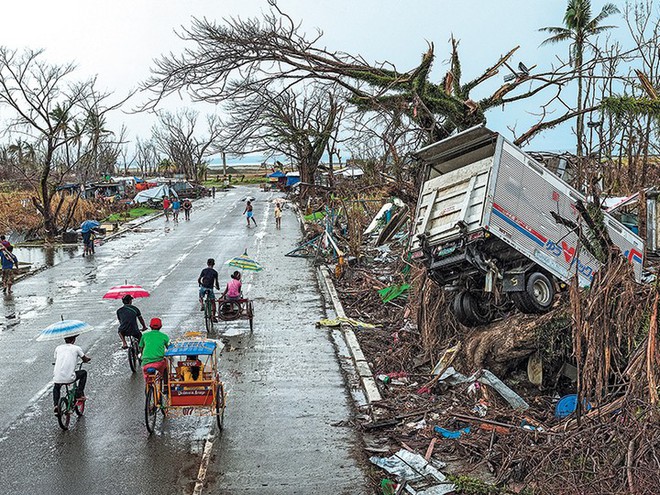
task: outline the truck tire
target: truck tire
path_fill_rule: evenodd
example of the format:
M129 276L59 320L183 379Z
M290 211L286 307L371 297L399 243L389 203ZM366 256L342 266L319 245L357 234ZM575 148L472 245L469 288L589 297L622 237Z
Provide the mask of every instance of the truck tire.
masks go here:
M463 291L458 293L453 299L451 309L454 316L458 322L466 326L471 326L468 322L469 320L465 313L463 309L463 296L466 292Z
M468 291L461 291L455 298L452 305L452 311L459 322L464 325L470 327L478 326L488 324L492 319L492 313L489 302L485 298L481 298L477 295Z
M553 304L555 295L555 289L553 284L549 277L540 272L534 272L527 278L525 291L519 292L511 293L511 297L516 307L523 313L532 314L544 313L550 310Z

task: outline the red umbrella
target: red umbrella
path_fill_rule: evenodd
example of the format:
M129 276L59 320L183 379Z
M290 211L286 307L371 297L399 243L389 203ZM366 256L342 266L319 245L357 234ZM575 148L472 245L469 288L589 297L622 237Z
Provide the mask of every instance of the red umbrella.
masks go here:
M102 297L105 299L121 299L126 295L130 295L134 298L138 298L149 297L151 294L142 287L138 285L122 285L113 287Z

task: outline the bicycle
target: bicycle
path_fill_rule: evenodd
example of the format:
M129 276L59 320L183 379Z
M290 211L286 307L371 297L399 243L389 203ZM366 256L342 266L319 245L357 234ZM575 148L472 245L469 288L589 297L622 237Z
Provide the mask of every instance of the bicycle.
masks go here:
M154 432L159 409L164 417L165 415L165 408L163 402L163 382L162 377L156 368L146 368L147 376L145 383L145 425L150 435Z
M211 289L204 290L203 302L205 325L207 334L213 331L214 317L213 304L214 306L215 302L210 296Z
M129 342L127 351L129 364L131 370L134 374L138 370L141 365L141 357L139 347L139 339L133 336L128 336Z
M85 408L85 398L76 398L78 390L78 380L73 381L75 382L63 384L64 392L61 396L58 403L57 417L60 428L64 430L68 430L72 413L75 413L79 417L83 416ZM82 369L82 363L80 363L77 369Z

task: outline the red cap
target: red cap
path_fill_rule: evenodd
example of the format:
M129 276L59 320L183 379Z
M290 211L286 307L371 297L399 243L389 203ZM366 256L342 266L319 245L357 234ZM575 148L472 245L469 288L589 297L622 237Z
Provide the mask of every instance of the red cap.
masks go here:
M161 329L162 327L162 322L160 318L152 318L150 321L150 328L155 329Z

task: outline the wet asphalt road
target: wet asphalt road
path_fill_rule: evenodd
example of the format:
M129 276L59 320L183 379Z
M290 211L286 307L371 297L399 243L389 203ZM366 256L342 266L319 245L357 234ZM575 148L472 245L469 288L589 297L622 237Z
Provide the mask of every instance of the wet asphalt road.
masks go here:
M215 432L213 418L166 418L150 438L143 423L144 392L142 376L131 373L116 334L115 310L121 303L101 299L107 288L126 282L142 284L153 296L135 301L147 319L158 315L171 338L203 327L203 317L198 307L196 278L208 257L215 257L222 282L231 271L220 263L246 250L267 268L263 272L244 274L244 293L255 301L255 330L250 335L247 321L216 324L217 337L228 343L221 356L221 372L229 394L223 433L213 438L213 449L203 493L226 494L365 494L365 480L353 455L358 441L351 429L332 425L350 417L349 401L330 333L313 325L324 313L313 271L303 259L283 257L299 240L299 223L292 210L285 210L281 232L274 229L272 194L252 188L240 188L195 202L191 221L175 224L159 218L98 248L92 258L77 256L16 284L13 296L0 300L0 384L3 394L0 409L0 493L99 494L191 494L206 439ZM60 430L51 409L52 352L57 343L36 341L39 330L61 318L87 321L97 329L77 340L90 356L86 414L66 432ZM248 193L256 197L255 212L258 228L246 229L241 198Z

